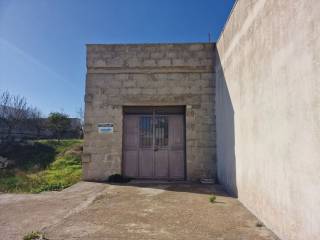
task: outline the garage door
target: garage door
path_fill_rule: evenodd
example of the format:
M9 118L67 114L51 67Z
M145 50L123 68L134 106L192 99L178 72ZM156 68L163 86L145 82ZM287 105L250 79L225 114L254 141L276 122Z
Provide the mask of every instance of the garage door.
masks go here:
M124 141L123 172L125 176L134 178L157 179L184 179L185 175L185 138L184 116L182 108L127 108L124 114Z

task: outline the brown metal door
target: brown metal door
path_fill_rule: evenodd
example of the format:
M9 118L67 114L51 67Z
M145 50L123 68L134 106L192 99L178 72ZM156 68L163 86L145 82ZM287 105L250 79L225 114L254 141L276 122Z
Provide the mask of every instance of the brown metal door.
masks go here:
M185 143L184 128L184 120L183 115L170 115L169 118L169 148L170 146L169 155L169 177L172 179L180 179L184 178L185 174L185 148L184 141Z
M154 174L154 159L153 161L154 156L153 131L153 116L151 115L149 116L141 116L139 117L140 121L139 128L140 141L139 146L139 178L153 178Z
M158 179L184 179L185 173L184 128L184 115L180 114L174 115L173 114L169 115L157 114L154 110L153 113L148 115L125 115L124 119L124 154L123 171L125 176L137 178Z
M124 160L123 165L123 169L124 175L131 177L138 177L139 175L139 168L138 170L139 162L138 164L139 156L139 116L137 115L126 115L124 119L124 154L123 158Z
M168 116L160 116L156 115L154 118L154 152L155 174L155 178L169 178L169 169L168 142L169 135L168 133L169 129L168 128Z

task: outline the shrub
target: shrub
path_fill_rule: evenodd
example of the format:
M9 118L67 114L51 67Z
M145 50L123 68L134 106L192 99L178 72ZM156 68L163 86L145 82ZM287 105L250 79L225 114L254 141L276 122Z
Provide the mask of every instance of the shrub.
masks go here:
M260 221L259 220L256 224L256 227L263 227L264 226L262 222Z
M209 198L210 203L215 203L216 199L216 197L213 193Z
M30 233L26 234L23 238L23 240L47 240L47 239L44 234L38 231L33 231Z

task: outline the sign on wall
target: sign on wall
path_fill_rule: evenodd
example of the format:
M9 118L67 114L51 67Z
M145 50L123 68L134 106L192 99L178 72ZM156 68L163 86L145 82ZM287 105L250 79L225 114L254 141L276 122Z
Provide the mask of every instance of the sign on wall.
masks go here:
M113 133L113 123L99 123L98 125L97 123L98 131L101 134L106 134Z

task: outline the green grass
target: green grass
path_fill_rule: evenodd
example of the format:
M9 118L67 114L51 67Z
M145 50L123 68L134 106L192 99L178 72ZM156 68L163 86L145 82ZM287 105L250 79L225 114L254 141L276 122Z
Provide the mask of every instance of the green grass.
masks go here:
M82 172L81 165L82 140L63 140L59 141L53 140L41 140L36 142L31 146L18 147L21 152L19 152L13 149L15 153L7 153L7 156L15 156L8 159L14 159L19 164L14 169L4 170L0 170L0 192L30 192L35 193L52 190L61 190L72 185L80 180Z

